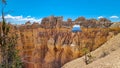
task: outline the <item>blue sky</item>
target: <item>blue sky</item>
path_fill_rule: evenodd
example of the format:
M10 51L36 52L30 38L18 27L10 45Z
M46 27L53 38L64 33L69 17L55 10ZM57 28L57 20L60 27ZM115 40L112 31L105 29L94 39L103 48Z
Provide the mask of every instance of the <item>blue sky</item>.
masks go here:
M44 18L45 17L53 15L56 16L63 16L65 21L68 18L72 18L73 20L77 18L78 17L83 16L87 18L94 18L99 19L97 18L103 17L107 18L113 21L120 21L119 17L120 15L120 7L119 9L120 0L7 0L8 3L6 7L6 11L10 11L8 15L5 16L18 17L19 17L32 19L40 21L40 19Z

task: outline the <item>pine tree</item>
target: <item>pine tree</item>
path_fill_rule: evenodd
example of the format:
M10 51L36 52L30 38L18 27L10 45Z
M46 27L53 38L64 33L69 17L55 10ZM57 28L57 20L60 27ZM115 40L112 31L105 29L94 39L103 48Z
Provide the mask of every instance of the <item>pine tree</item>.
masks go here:
M1 0L2 6L2 13L1 11L2 15L2 21L0 27L0 54L1 58L0 62L1 60L0 64L0 68L22 68L22 63L19 56L18 55L18 50L16 50L16 46L17 42L16 39L17 41L17 36L14 32L14 34L10 34L10 27L6 22L4 15L4 11L6 4L7 6L6 0Z

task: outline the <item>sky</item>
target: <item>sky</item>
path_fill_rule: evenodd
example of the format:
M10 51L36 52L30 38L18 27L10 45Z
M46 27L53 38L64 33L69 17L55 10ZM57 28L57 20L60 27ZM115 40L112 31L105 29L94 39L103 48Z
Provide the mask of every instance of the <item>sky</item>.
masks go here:
M43 19L41 18L47 17L52 15L57 16L63 16L65 21L66 20L68 19L66 18L72 18L70 19L74 20L79 17L82 16L86 17L87 19L92 18L98 19L101 18L106 18L112 20L113 22L116 21L120 21L120 7L119 9L120 0L7 0L7 5L5 9L7 9L4 11L9 12L5 14L7 15L5 16L8 21L16 23L23 23L29 20L32 22L34 21L39 22ZM0 15L1 17L1 13Z

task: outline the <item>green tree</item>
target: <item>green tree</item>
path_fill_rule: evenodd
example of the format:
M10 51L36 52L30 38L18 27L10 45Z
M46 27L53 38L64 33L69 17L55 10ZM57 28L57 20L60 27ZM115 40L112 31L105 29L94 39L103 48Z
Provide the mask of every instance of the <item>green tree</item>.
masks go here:
M16 50L16 46L17 42L16 39L17 41L17 36L14 32L14 34L10 34L10 26L6 23L4 15L4 10L7 3L6 4L6 0L1 0L2 7L1 11L2 15L2 22L0 24L1 24L0 27L0 54L1 58L0 62L1 60L0 64L0 68L22 68L22 63L19 56L18 55L18 50Z

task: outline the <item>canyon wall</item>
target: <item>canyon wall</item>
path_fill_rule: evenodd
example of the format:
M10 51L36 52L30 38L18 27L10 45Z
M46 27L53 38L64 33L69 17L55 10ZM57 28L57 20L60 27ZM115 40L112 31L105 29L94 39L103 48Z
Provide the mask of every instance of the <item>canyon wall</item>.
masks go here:
M99 46L105 42L110 38L115 35L115 32L110 32L110 30L101 28L99 29L92 28L86 29L88 28L81 29L83 30L82 32L72 33L70 29L64 29L63 31L63 28L59 29L51 29L38 28L34 29L30 29L18 30L17 31L19 37L18 40L18 47L17 47L20 51L20 55L24 64L25 68L59 68L66 63L77 58L82 57L80 56L84 55L84 51L83 48L87 48L90 51L94 50L99 47Z

